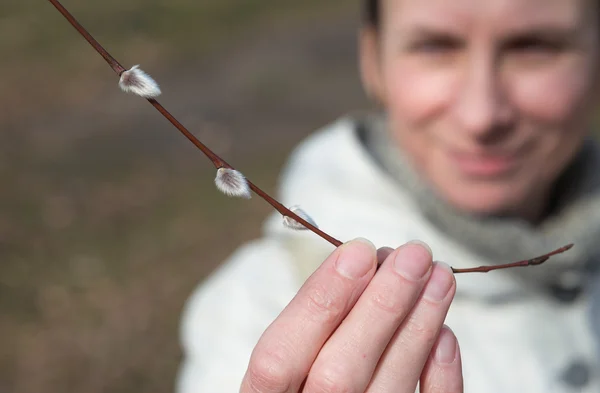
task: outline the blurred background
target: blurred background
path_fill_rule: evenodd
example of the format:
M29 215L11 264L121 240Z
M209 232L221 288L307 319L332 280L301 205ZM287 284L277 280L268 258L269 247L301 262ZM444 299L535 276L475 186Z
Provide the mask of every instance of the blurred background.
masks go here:
M142 99L119 92L116 75L46 0L1 0L0 11L0 392L171 392L181 355L177 332L182 305L196 285L243 242L259 236L262 221L272 210L258 197L249 201L225 198L213 186L215 172L210 162ZM63 0L64 6L126 67L139 64L159 82L164 92L159 101L203 141L269 193L276 190L278 173L292 147L308 134L344 113L368 107L357 76L355 42L359 11L359 1L203 0Z

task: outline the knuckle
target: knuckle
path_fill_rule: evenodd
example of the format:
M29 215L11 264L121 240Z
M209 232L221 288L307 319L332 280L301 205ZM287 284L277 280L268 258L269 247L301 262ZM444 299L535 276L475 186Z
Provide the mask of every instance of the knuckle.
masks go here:
M371 295L370 302L374 309L381 313L387 314L396 317L403 315L407 312L408 304L409 299L405 299L398 295L398 289L388 285L382 285Z
M341 317L346 307L347 301L341 292L333 286L328 288L321 284L314 284L307 290L307 307L309 312L309 316L314 320L318 322L327 324L334 323Z
M274 352L264 351L253 356L248 367L248 381L253 390L257 392L267 392L272 393L289 391L293 378L293 374L291 370L285 363L282 357Z
M418 342L424 345L431 347L434 343L437 337L439 329L438 326L433 325L428 323L420 318L412 316L406 321L406 331L409 338L410 336L410 341Z
M306 391L318 393L354 393L355 391L352 384L347 376L343 376L339 370L335 370L330 368L320 370L319 373L311 374L307 382Z

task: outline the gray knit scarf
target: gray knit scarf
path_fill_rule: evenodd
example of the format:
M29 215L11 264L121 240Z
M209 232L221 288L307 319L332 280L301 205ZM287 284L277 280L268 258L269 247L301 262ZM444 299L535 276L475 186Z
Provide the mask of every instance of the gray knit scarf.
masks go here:
M528 283L549 291L560 300L568 301L589 290L597 290L600 299L600 282L594 278L600 264L600 149L592 139L588 139L581 150L556 183L552 197L552 207L542 221L535 225L513 217L476 216L453 208L437 195L416 173L407 159L396 146L389 134L384 116L371 116L357 119L357 130L359 138L384 171L412 195L426 219L451 238L471 249L475 254L495 263L501 263L530 258L548 252L565 244L574 243L575 247L559 257L555 257L541 266L533 268L512 269L511 273Z

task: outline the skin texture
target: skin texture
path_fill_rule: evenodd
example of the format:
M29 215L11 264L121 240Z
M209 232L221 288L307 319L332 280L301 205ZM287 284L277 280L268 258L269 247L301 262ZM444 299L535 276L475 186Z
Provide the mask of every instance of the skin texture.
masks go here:
M292 301L264 333L253 352L247 372L242 384L241 392L376 392L413 393L420 378L422 392L462 392L460 355L455 337L448 328L441 328L456 288L454 278L448 266L433 263L427 247L417 243L410 243L395 250L385 248L376 252L375 247L367 241L359 239L345 244L336 249L307 281ZM377 257L382 264L376 275Z
M401 149L408 155L417 171L425 177L436 192L451 205L471 213L517 216L534 222L543 215L552 184L576 153L588 131L593 106L597 104L598 40L596 3L588 0L495 0L482 2L477 0L382 0L381 24L377 30L366 28L361 37L361 61L363 80L369 93L381 102L389 116L393 135Z
M542 216L552 185L582 144L595 102L598 36L596 4L583 0L382 0L381 26L362 30L360 42L360 62L363 82L368 93L382 104L389 116L393 136L414 165L441 197L456 207L475 214L512 215L534 222ZM302 287L296 296L263 334L253 352L240 392L342 392L413 393L419 381L421 393L455 393L463 391L460 351L454 334L442 324L457 288L449 267L434 262L427 246L411 242L397 249L377 249L366 241L358 240L343 244L330 255Z

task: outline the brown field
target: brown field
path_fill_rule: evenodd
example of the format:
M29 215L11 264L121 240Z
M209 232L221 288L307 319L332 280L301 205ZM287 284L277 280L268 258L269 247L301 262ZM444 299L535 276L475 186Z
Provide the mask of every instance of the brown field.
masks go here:
M181 353L178 341L179 314L186 299L195 286L241 243L260 235L260 224L271 208L256 197L249 201L228 199L214 190L212 165L144 100L119 92L113 72L46 1L9 0L0 4L0 185L0 393L129 392L171 392ZM275 192L278 172L292 146L318 127L344 113L366 107L355 68L355 39L358 15L357 2L311 0L297 3L268 0L126 0L84 1L64 0L63 4L126 66L138 63L158 80L164 91L160 101L206 143L269 192Z

